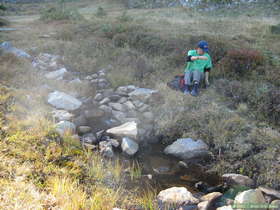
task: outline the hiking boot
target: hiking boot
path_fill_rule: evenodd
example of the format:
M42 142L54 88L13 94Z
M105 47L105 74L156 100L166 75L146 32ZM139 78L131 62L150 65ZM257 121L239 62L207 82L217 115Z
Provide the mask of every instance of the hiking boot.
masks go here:
M191 95L194 96L198 96L199 93L198 92L199 84L194 84L194 86L191 92Z
M185 95L187 95L191 94L190 87L189 85L186 85L184 92Z

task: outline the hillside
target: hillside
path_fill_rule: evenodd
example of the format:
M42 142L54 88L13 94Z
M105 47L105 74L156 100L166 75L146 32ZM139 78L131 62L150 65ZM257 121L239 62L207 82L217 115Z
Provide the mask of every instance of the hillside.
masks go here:
M23 4L6 4L7 10L3 13L5 22L2 27L14 29L10 31L0 31L1 50L0 55L0 114L0 169L0 205L2 209L112 209L116 207L123 209L165 209L158 192L171 187L185 187L194 197L187 197L194 209L203 201L202 194L219 191L219 201L207 205L207 210L229 205L235 196L239 192L264 186L271 190L260 189L265 196L267 204L280 198L276 190L280 190L280 120L280 73L280 44L278 2L267 4L240 5L226 9L222 7L207 11L194 7L172 7L128 9L123 1L109 1L74 1L57 3L51 2ZM171 89L166 84L178 74L182 74L185 66L185 52L194 48L199 40L208 40L214 67L210 74L210 87L201 89L199 97L193 97ZM165 148L182 138L190 138L203 141L203 151L199 151L194 160L167 155ZM244 175L246 183L237 187L224 181L223 175L229 173ZM123 128L116 127L126 124L125 135L117 133ZM225 196L232 192L230 199ZM189 155L196 152L189 151Z

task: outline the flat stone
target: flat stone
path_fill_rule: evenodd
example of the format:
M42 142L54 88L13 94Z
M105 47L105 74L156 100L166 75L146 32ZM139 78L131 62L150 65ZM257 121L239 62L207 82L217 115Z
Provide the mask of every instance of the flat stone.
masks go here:
M121 147L123 152L131 156L132 156L138 151L139 147L139 146L136 142L131 139L127 137L124 137L122 140L122 142Z
M250 178L247 176L245 176L240 174L228 173L230 174L226 174L222 175L223 180L229 185L231 186L236 185L240 185L244 186L253 187L254 185L254 181Z
M64 76L67 72L66 68L61 68L61 69L51 72L50 72L46 74L45 75L46 78L48 79L52 79L59 80L63 79Z
M66 110L71 111L78 109L79 109L82 104L82 102L75 98L65 93L57 91L53 92L48 95L48 103L55 107L59 109L62 109Z
M106 132L109 134L113 135L117 137L127 137L136 139L138 133L137 126L136 122L130 122L123 124L117 127L112 128L107 130Z
M205 195L200 198L202 201L211 201L218 198L219 196L220 198L223 194L219 192L211 192L213 193L209 193Z
M173 187L162 191L158 194L157 198L160 210L161 209L178 209L183 206L185 205L192 204L198 204L199 202L199 200L193 196L191 192L190 192L184 187Z
M194 141L194 140L190 138L187 138L183 139L179 139L174 142L174 143L170 145L165 148L164 153L167 154L172 155L181 159L184 160L195 158L199 158L207 156L209 156L208 146L201 140Z

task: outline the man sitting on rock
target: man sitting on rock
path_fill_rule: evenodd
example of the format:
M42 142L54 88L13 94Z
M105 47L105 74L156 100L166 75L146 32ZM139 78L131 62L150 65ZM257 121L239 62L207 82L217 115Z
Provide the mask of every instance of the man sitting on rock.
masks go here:
M205 41L200 41L197 46L198 47L194 50L189 50L187 56L187 65L185 69L185 77L184 75L185 83L185 88L184 92L186 95L190 94L194 96L198 96L199 90L199 86L201 82L204 77L204 71L205 73L205 78L206 86L210 85L209 84L208 77L209 77L209 73L212 67L212 61L210 56L208 53L208 43ZM191 91L191 89L192 85L193 87Z

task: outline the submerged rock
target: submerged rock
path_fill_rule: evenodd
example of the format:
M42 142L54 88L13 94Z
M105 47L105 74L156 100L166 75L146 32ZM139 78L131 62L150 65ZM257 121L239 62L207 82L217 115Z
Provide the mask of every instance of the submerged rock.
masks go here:
M196 204L199 203L199 200L193 196L191 192L190 192L184 187L173 187L162 191L158 194L157 198L160 210L161 209L176 209L180 207L182 207L186 205Z
M231 174L224 174L222 177L225 182L229 185L231 186L236 185L240 185L249 187L253 187L254 185L254 181L250 178L247 176L246 176L239 174L229 173Z
M134 122L128 122L116 127L112 128L107 130L106 132L109 134L111 134L117 137L128 137L136 139L137 137L138 132L137 128L137 124Z
M198 140L196 141L190 138L185 138L183 139L179 139L172 144L166 147L164 151L165 154L173 155L174 156L184 160L188 159L205 157L210 155L210 152L208 151L208 147L202 140Z
M135 154L138 150L139 148L138 144L131 139L127 137L125 137L122 139L122 143L121 145L122 151L131 156Z
M72 111L78 109L79 109L82 104L82 102L75 98L63 92L56 91L51 93L48 96L48 103L55 107L59 109L63 109L68 111Z

